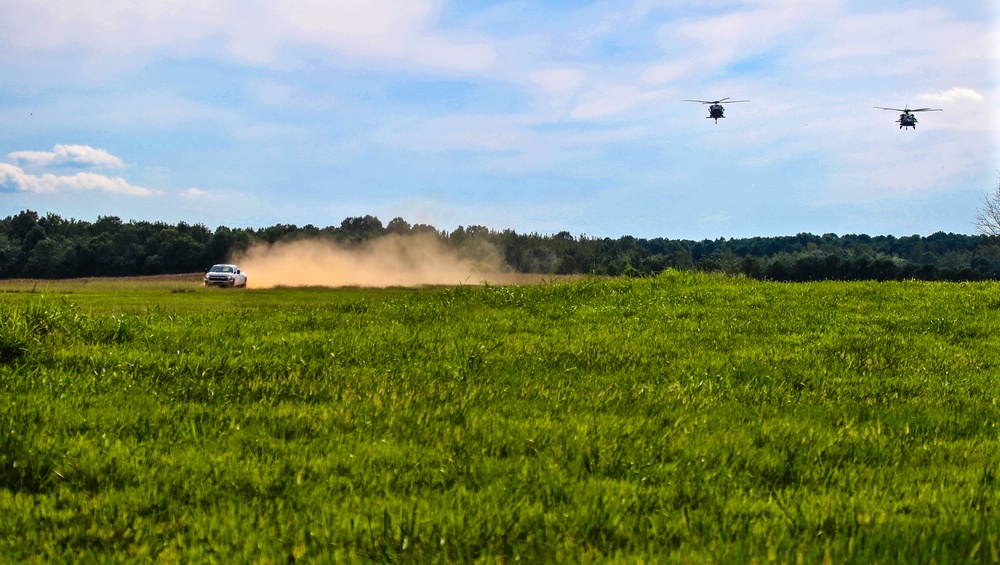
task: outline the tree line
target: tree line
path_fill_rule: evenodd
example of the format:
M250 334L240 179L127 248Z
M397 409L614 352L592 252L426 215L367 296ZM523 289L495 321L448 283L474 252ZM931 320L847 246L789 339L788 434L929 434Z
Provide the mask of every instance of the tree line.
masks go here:
M565 231L552 235L493 230L482 226L461 226L450 232L396 218L385 224L372 215L345 218L338 226L279 224L264 228L234 228L221 226L213 230L201 224L125 221L115 216L102 216L94 223L26 210L0 220L0 278L36 278L43 279L178 274L202 271L257 243L274 243L308 239L323 239L345 246L357 246L386 235L430 234L462 256L473 259L487 247L500 257L504 269L522 273L650 276L669 268L717 272L775 281L854 280L898 280L909 279L958 281L1000 279L1000 248L997 236L944 233L900 237L801 233L793 236L693 240L623 236L616 239L572 235Z

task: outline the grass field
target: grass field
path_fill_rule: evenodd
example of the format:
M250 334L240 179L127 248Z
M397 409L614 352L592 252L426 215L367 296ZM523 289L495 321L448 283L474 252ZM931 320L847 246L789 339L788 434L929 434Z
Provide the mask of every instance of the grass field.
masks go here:
M778 284L667 271L660 277L410 289L282 288L244 291L201 288L195 280L0 282L0 562L327 562L942 563L1000 563L1000 284L838 283Z

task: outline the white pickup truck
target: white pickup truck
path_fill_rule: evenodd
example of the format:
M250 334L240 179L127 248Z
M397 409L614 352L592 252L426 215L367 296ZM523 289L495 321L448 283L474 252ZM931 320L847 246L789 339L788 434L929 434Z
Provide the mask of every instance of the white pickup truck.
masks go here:
M239 269L236 265L230 264L216 264L207 272L204 278L204 286L210 286L233 287L245 287L247 283L247 274Z

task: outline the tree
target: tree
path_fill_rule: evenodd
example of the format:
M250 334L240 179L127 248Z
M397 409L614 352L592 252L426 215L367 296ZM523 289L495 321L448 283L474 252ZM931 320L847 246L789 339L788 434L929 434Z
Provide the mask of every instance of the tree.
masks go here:
M1000 172L998 172L998 179L997 184L991 193L983 197L983 206L979 210L975 224L980 234L995 237L1000 236Z
M24 210L15 216L7 218L8 228L8 235L20 243L27 234L30 231L37 226L39 218L37 212L29 210Z
M402 218L400 217L395 217L386 225L386 232L401 235L408 235L411 230L411 225Z
M0 278L4 279L13 278L19 275L22 264L22 253L19 245L14 242L5 234L0 234Z
M341 221L340 232L347 235L347 239L355 243L360 243L364 241L376 238L385 234L385 230L381 222L376 216L366 215L363 217L349 217Z
M46 238L39 241L33 247L23 268L22 275L31 278L50 279L63 277L68 278L74 275L71 264L75 258L75 250L65 242L50 238Z

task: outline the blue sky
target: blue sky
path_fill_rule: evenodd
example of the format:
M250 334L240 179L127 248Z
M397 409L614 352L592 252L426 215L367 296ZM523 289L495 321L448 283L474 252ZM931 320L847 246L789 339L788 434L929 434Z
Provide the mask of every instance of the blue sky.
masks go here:
M848 0L665 1L307 0L0 0L0 216L28 209L93 222L99 217L259 228L279 223L337 225L346 217L373 214L386 223L396 216L449 231L467 225L548 234L685 238L749 237L810 233L924 235L939 231L971 233L977 209L1000 175L1000 34L995 1L867 2ZM898 130L896 114L872 106L941 108L945 111L920 114L917 130ZM750 99L730 106L718 124L705 118L708 108L683 99Z

